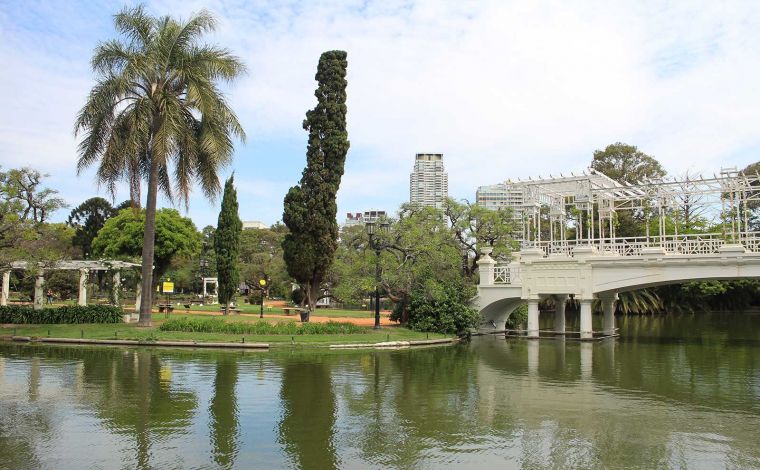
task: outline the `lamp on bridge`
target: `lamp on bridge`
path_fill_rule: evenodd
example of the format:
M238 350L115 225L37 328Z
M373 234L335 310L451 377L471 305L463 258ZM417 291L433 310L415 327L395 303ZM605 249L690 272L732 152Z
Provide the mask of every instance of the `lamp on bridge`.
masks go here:
M375 318L374 329L380 329L380 287L381 277L380 256L382 251L389 246L377 238L377 223L373 221L369 221L364 225L369 238L370 249L371 248L376 252L376 269L375 304ZM387 222L381 222L379 225L379 234L384 234L389 232L390 224Z

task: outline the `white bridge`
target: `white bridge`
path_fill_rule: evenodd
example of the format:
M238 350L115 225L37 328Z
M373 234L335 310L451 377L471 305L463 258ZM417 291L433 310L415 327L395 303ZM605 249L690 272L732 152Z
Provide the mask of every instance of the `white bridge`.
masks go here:
M580 304L580 338L589 340L596 334L615 335L614 315L618 293L649 287L698 280L722 280L760 278L760 232L750 231L750 211L760 205L760 176L730 172L714 178L605 187L583 186L574 191L557 191L557 185L537 183L526 186L523 204L516 209L522 217L522 248L510 262L498 262L491 258L492 248L485 248L478 263L480 279L477 297L472 300L483 316L482 330L503 330L510 314L521 305L528 304L527 337L539 337L539 301L553 296L556 304L554 334L565 332L565 304L570 295ZM684 229L683 212L679 208L710 197L722 208L714 214L722 233L678 234L679 223ZM646 237L615 237L618 215L621 210L629 210L646 223ZM602 332L592 331L592 303L599 299L603 313ZM650 219L659 219L658 235L649 235ZM566 235L574 231L572 240Z

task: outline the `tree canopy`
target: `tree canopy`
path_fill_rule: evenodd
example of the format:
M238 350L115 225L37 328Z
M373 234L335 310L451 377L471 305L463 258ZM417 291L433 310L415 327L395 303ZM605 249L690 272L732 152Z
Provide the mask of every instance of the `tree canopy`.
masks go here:
M220 190L218 171L232 161L233 137L244 139L243 129L218 86L219 81L230 82L244 72L244 65L226 49L201 43L202 35L215 30L216 20L205 9L182 22L169 16L151 17L142 6L125 8L114 17L115 28L122 38L103 42L96 47L92 60L92 67L97 81L76 119L75 133L80 134L78 171L98 163L97 179L114 194L119 182L128 181L131 198L137 208L143 180L147 181L146 219L142 249L142 295L139 325L150 326L152 302L152 265L154 261L157 195L160 190L170 201L176 198L187 203L192 186L197 183L207 197L214 198Z
M67 220L67 224L75 229L73 244L81 248L84 259L88 258L92 251L91 245L92 241L108 219L116 215L118 211L106 200L100 197L94 197L85 201L72 210Z
M345 159L349 146L346 127L346 85L347 54L343 51L328 51L320 56L316 78L318 85L315 95L318 101L315 108L307 112L303 127L308 131L307 162L299 184L291 188L285 197L283 219L290 232L286 234L283 242L284 258L289 274L304 287L310 311L314 310L325 277L332 263L338 236L336 196L344 170Z
M240 249L240 239L242 228L242 223L239 217L236 191L234 185L234 178L230 177L226 182L216 231L214 237L214 249L216 256L219 301L225 308L225 315L228 311L228 306L234 299L239 286L238 260Z
M592 168L619 182L634 184L650 179L656 179L664 177L666 173L660 163L653 157L639 150L636 146L618 142L609 145L603 150L594 151L591 167Z
M187 256L195 256L201 248L201 236L191 219L181 216L176 209L159 209L156 215L156 239L155 266L156 276L159 277L165 273L174 257ZM142 250L142 245L145 222L145 210L136 213L131 209L123 209L119 214L108 220L93 241L92 246L94 255L117 259L133 259L139 256Z

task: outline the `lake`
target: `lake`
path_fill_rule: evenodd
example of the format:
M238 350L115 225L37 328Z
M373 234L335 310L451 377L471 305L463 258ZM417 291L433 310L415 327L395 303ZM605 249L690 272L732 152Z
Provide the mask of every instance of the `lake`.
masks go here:
M459 346L387 351L339 351L299 349L257 352L52 346L0 343L0 468L78 469L83 468L197 469L204 468L348 468L705 468L760 468L760 315L730 313L618 318L621 338L592 343L563 340L530 341L488 335Z

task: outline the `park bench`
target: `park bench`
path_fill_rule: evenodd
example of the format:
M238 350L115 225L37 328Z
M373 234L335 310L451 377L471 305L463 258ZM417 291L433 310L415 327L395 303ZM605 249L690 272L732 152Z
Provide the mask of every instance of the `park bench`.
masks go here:
M227 313L232 313L237 314L241 313L242 310L236 307L230 307L227 309ZM220 306L220 312L223 313L225 312L225 308L224 306Z
M173 312L174 308L173 304L169 303L167 304L158 304L159 312L161 313L165 313L163 312L169 313Z
M301 309L294 307L284 307L283 310L284 314L287 315L292 315L298 312Z

